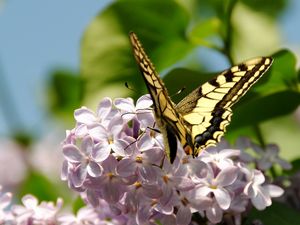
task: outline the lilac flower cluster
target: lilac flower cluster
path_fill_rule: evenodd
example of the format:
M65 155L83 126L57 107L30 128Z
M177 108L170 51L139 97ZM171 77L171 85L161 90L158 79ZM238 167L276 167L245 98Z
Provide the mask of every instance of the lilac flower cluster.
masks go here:
M98 211L94 208L90 206L84 206L83 208L79 209L76 215L72 213L65 213L61 212L63 203L62 199L57 199L57 203L49 202L41 202L39 205L37 198L31 195L25 195L22 199L22 205L11 205L12 198L12 194L8 192L4 193L1 193L1 186L0 188L0 224L3 225L78 225L87 224L91 225L96 224L100 225L109 224L104 222L110 215L107 213L110 209L108 205L103 200L101 204L102 210ZM120 224L119 222L117 223L111 223L114 224Z
M192 220L192 213L197 214L212 224L220 223L224 216L231 217L235 224L240 224L242 214L252 205L261 211L271 204L271 197L278 197L284 193L280 187L266 183L264 174L261 170L251 169L250 164L256 163L255 159L243 153L239 150L232 149L224 140L216 147L206 149L196 158L186 155L178 143L177 157L172 165L165 156L162 136L157 130L151 108L152 102L148 94L138 99L136 106L131 98L118 98L113 101L105 97L100 103L96 113L85 107L76 110L74 114L76 122L75 128L67 132L67 136L63 144L63 154L65 159L62 170L62 179L67 181L70 188L81 193L87 203L97 210L103 209L103 204L107 205L105 218L110 218L111 224L156 224L157 220L162 224L189 224ZM260 163L260 169L268 169L270 164L266 156ZM89 224L102 224L99 212L98 217Z

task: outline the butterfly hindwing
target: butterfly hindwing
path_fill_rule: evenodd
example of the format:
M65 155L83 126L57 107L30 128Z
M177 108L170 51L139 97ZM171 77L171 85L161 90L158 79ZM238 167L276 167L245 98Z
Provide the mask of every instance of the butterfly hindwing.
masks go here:
M186 126L190 128L192 138L194 141L195 150L194 155L198 155L199 151L219 141L224 134L226 127L230 122L232 113L231 109L232 105L238 101L248 90L268 69L271 65L273 60L269 57L263 57L255 59L249 60L221 73L213 79L207 82L193 91L176 106L176 110L183 116Z
M227 125L230 123L232 112L231 108L265 72L269 69L273 60L269 57L261 57L253 60L249 60L221 73L213 79L205 83L193 91L176 105L171 101L166 88L163 82L160 78L150 60L144 51L140 42L134 33L130 33L130 38L133 49L133 53L141 71L147 87L153 101L153 105L156 122L163 136L166 153L172 163L176 157L177 145L176 137L178 138L187 154L191 154L197 156L199 152L209 146L216 144L225 133Z

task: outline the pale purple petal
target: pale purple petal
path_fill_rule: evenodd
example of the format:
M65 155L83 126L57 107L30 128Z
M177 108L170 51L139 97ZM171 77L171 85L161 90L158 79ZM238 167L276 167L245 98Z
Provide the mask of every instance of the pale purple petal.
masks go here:
M71 179L75 187L81 187L86 178L87 174L87 170L86 167L84 167L80 165L78 166L74 169L70 175L71 175Z
M87 166L87 171L89 175L93 177L97 177L101 176L103 172L103 168L97 163L92 161L91 160Z
M254 197L251 198L252 204L259 210L264 210L266 207L267 206L271 205L271 200L269 195L266 189L265 191L263 188L259 188L258 190L258 194Z
M222 150L219 152L220 158L226 158L238 156L240 155L240 150L232 149L225 149L223 150Z
M265 181L265 177L262 172L258 170L254 170L254 174L253 181L255 184L263 184Z
M117 108L126 112L135 112L135 109L133 99L129 98L117 98L114 100L114 104L116 107Z
M125 157L127 154L127 152L125 150L129 145L130 144L125 141L120 139L119 140L115 140L112 146L111 147L112 149L117 155Z
M225 210L229 208L231 202L231 198L229 194L226 189L222 188L217 188L219 189L215 189L213 192L217 202L221 209Z
M206 215L210 222L212 222L214 224L220 223L222 219L223 215L223 211L222 210L217 204L213 204L211 208L210 206L206 211Z
M217 175L216 179L215 179L218 185L223 186L227 186L232 184L237 178L238 172L237 174L238 168L236 167L230 167L223 170Z
M105 183L103 186L102 193L103 197L108 203L113 204L117 203L120 199L123 196L124 192L122 188L119 183L113 181L109 183ZM118 178L113 178L116 179Z
M7 207L10 203L12 198L12 194L10 193L5 193L1 195L0 198L0 210L2 210Z
M173 177L172 179L176 185L176 188L181 191L187 191L192 189L196 186L195 185L190 178L184 177Z
M277 158L277 162L282 168L286 170L290 170L292 167L292 166L289 162L279 158L278 160Z
M146 109L150 108L150 107L153 103L153 102L149 94L141 96L137 101L136 106L137 111L138 110L142 109Z
M137 146L139 150L139 151L144 152L142 151L146 151L152 148L153 147L153 143L151 138L148 134L144 134L138 141Z
M257 195L257 188L255 188L254 189L253 184L254 183L251 182L247 183L245 187L243 193L244 191L244 194L250 197L253 197Z
M61 173L61 179L65 181L67 180L68 176L68 171L69 173L68 168L68 163L65 159L65 161L63 161Z
M147 197L155 199L157 199L163 195L161 194L163 194L161 189L160 188L157 184L143 184L144 193Z
M87 156L89 156L92 151L94 144L93 140L90 136L86 136L82 141L81 146L81 151Z
M284 192L284 190L280 187L275 185L269 184L270 185L266 185L265 184L264 189L266 189L270 196L273 197L280 197Z
M68 144L63 147L63 153L64 157L68 160L67 161L75 163L80 162L84 159L84 156L78 148L78 147L72 144Z
M88 131L90 135L93 139L97 141L102 140L107 140L108 138L108 133L106 129L101 124L97 123L98 124L94 124L88 128Z
M75 135L76 137L80 137L82 138L88 134L88 129L86 124L81 124L75 128Z
M200 196L206 196L213 191L212 190L212 189L204 185L197 185L196 188L196 196L202 197Z
M106 160L102 162L102 166L106 172L110 172L114 174L116 171L116 167L117 167L119 162L118 162L116 158L111 155L109 155L109 156Z
M150 165L144 165L139 168L139 173L141 177L143 180L144 181L149 182L147 183L155 182L157 179L158 173L157 175L157 170L154 166Z
M88 125L93 123L97 120L96 119L94 112L93 112L85 107L81 107L81 108L74 111L74 116L75 120L79 123L87 124Z
M116 137L118 136L123 129L124 125L123 120L121 117L116 117L112 119L111 118L109 125L108 124L108 129L113 136Z
M123 159L118 163L117 170L118 174L122 177L128 177L134 175L136 171L136 162L130 158L126 158L128 159Z
M92 150L91 155L94 160L98 162L101 162L108 158L109 154L110 156L111 149L110 145L106 142L101 143L101 142L97 144L96 144Z
M151 213L151 209L150 206L146 205L148 206L143 205L145 206L140 206L137 212L136 221L138 224L142 224L149 225L147 224L151 225L149 223L149 217Z
M175 224L182 225L186 225L190 224L192 216L190 209L187 207L185 207L181 206L181 208L180 206L176 215L176 221L177 223Z
M110 113L112 106L112 100L110 98L106 97L99 103L97 110L97 113L98 117L102 119L108 117L106 116Z
M272 162L267 158L263 158L259 160L258 159L257 165L258 169L263 170L263 171L268 169L272 167L273 163L274 162Z
M147 127L153 127L155 123L155 118L154 120L153 112L149 110L143 110L143 111L138 113L137 116L138 119L141 125L140 124L140 129L143 130L147 129Z

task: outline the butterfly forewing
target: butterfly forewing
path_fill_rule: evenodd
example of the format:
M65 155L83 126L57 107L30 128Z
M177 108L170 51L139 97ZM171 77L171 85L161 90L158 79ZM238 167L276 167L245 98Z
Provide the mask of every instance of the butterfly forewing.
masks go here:
M136 35L134 33L130 33L130 37L131 43L133 47L133 53L139 67L141 71L147 87L153 101L154 109L154 113L156 118L156 122L162 134L164 139L165 151L171 162L173 162L176 156L177 147L177 143L176 136L184 147L186 145L187 136L187 129L184 124L183 119L177 112L175 109L175 105L170 98L163 82L158 75L154 67L144 50Z
M199 151L218 142L226 130L226 126L230 123L232 113L231 110L232 105L239 100L258 79L268 70L272 63L272 58L268 57L263 57L255 59L249 60L221 73L213 79L207 82L193 91L179 103L176 107L177 112L182 115L187 126L191 131L191 136L194 143L194 155L198 155Z

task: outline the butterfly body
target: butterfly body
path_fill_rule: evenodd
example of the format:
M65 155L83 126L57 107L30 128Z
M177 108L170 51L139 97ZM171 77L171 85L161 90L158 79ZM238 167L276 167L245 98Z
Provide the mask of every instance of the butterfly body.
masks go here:
M135 58L143 75L147 87L153 101L155 118L164 138L164 142L166 153L169 157L172 163L176 157L177 145L176 137L178 138L186 153L196 156L204 149L219 142L225 131L231 119L232 112L231 108L265 72L271 65L273 60L269 57L262 57L247 61L223 72L211 80L198 87L176 105L172 101L169 96L166 87L155 70L155 68L142 47L137 37L134 33L130 33L130 38Z

